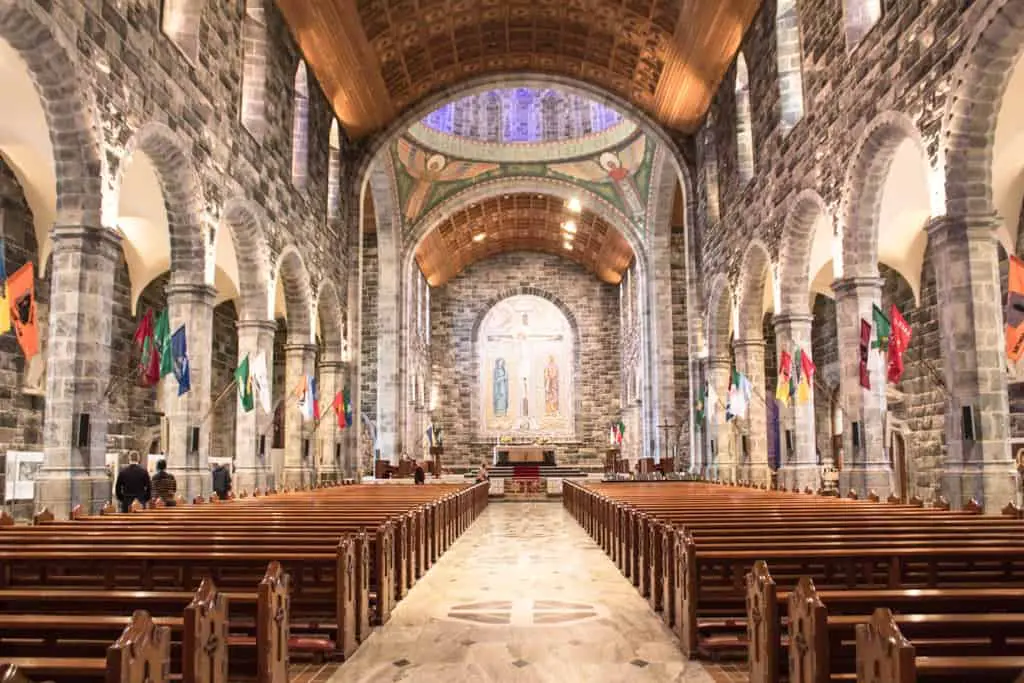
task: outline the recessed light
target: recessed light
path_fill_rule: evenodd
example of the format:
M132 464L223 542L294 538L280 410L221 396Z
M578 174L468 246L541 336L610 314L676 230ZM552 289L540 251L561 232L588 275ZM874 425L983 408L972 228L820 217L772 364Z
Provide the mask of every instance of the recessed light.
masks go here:
M561 227L566 233L573 234L577 233L577 227L575 221L570 220L563 223Z
M581 203L579 199L575 197L570 198L566 204L566 208L571 212L576 213L581 213L582 209Z
M472 238L474 242L479 242L483 241L486 237L486 233L477 233Z
M572 251L573 247L572 243L567 241L563 243L563 247L565 250Z

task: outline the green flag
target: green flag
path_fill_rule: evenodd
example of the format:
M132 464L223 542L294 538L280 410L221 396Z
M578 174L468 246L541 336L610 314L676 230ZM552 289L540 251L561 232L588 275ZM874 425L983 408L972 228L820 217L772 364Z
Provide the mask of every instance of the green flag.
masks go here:
M253 410L254 406L254 395L252 382L252 378L249 367L249 356L247 354L234 373L241 405L245 412L249 412Z
M873 305L872 316L876 334L876 339L870 347L879 349L883 352L887 352L891 333L890 321L883 312L877 305Z
M158 317L154 331L154 337L160 357L160 377L174 373L174 362L171 344L171 337L168 308L165 308Z
M706 389L706 385L700 388L695 406L695 419L699 425L703 425L705 419L706 407L705 407L707 396Z

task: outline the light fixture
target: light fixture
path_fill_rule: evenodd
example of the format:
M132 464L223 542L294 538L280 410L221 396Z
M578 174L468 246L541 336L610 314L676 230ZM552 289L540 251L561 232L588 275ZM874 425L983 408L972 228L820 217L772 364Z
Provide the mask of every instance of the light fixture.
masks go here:
M486 237L486 233L476 233L472 238L474 242L479 242L483 241Z
M572 251L573 250L573 246L571 242L567 241L563 243L563 248L568 251Z
M567 233L571 235L577 233L577 227L575 221L570 220L563 223L561 227Z
M575 197L571 197L566 204L567 210L573 213L579 214L582 210L582 206L580 200Z

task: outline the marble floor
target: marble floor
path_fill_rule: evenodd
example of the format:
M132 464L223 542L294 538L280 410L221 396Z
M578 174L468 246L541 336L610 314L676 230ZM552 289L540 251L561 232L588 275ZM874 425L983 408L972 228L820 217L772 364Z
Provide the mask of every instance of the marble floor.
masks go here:
M699 663L685 661L672 634L606 556L558 503L493 503L397 606L388 624L376 630L351 659L342 666L330 681L501 682L534 683L677 681L712 683L712 679Z

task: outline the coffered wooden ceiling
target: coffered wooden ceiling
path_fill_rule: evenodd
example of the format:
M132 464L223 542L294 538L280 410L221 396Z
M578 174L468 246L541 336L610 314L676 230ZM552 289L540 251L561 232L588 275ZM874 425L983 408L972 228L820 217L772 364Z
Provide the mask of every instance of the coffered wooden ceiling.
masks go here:
M502 252L519 251L539 251L558 255L580 263L606 282L617 285L634 257L632 249L619 232L595 214L585 210L580 214L569 214L561 199L543 195L527 194L514 194L493 197L458 212L432 230L417 248L416 259L428 282L434 286L442 285L473 263ZM565 247L565 233L561 224L572 219L577 229L569 251Z
M425 96L457 85L471 77L512 72L537 72L564 76L598 86L628 100L668 127L691 133L701 122L713 93L732 60L761 0L276 0L350 137L359 138L381 129Z

